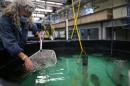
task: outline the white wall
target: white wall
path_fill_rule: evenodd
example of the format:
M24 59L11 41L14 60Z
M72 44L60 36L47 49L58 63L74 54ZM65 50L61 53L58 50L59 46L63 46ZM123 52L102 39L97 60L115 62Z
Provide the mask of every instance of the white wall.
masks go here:
M126 17L128 16L127 7L125 6L123 7L121 7L113 9L113 17L114 19Z

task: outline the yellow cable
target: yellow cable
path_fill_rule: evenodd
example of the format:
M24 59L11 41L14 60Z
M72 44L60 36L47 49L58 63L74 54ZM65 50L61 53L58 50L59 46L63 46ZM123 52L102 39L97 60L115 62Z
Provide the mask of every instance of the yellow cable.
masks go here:
M76 17L76 14L74 6L74 1L72 0L73 11L74 19L74 26L72 35L73 34L75 29L77 32L78 37L81 49L82 52L83 50L81 40L79 31L77 27L78 14ZM79 15L80 2L80 0L78 0L79 4L78 5L78 13Z
M72 0L73 11L74 21L74 26L73 31L71 37L72 38L75 30L76 30L78 37L81 50L80 56L84 53L86 55L87 55L83 48L82 44L81 39L80 33L77 26L77 22L79 14L80 4L80 0L77 1L79 2L78 9L78 15L76 17L76 14L74 6L74 1Z
M74 1L72 0L73 13L74 19L74 26L73 31L71 35L71 40L73 38L74 32L76 28L75 26L76 26L78 19L80 8L80 0L78 2L78 12L77 10L78 15L76 17L76 14L74 6Z
M74 25L73 30L71 36L71 40L73 37L73 35L75 30L75 26L76 22L75 24L75 18L76 18L74 5L74 1L72 0L72 5L73 13Z

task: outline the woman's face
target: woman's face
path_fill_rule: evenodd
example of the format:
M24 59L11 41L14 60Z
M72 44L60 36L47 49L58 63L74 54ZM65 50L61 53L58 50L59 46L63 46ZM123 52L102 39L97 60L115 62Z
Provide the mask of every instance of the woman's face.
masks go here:
M31 16L29 12L25 11L24 10L23 16L29 18Z
M20 13L20 16L23 16L29 18L31 15L31 13L30 13L23 8L22 9Z

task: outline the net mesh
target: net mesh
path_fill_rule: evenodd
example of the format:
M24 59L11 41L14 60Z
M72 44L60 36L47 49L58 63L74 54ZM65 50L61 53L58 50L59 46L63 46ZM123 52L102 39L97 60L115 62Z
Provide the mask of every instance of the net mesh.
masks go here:
M58 62L57 61L56 55L54 50L40 50L31 56L30 57L30 58L32 61L34 65L34 69L37 70L41 69L42 68L46 68L54 65Z

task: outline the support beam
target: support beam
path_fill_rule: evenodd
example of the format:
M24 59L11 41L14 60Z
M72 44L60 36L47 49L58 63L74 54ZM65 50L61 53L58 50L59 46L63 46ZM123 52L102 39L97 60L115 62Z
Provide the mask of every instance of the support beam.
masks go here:
M69 37L68 34L68 19L66 19L66 39L67 41Z
M103 39L102 38L102 29L103 28L99 27L99 32L98 30L99 34L98 33L99 36L99 40Z
M106 40L106 27L103 27L103 34L102 32L103 36L103 40Z

